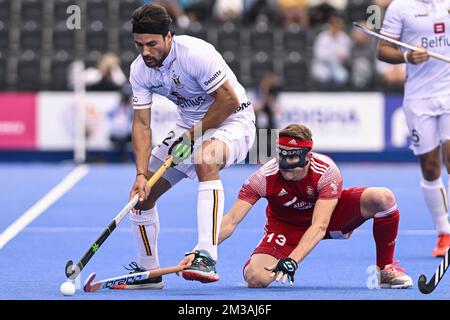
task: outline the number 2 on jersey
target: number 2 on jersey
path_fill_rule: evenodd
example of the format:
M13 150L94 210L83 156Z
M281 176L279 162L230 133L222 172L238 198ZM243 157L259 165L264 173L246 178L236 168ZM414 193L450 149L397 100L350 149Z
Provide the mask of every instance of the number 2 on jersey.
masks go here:
M168 136L162 141L162 145L163 144L167 146L169 146L169 145L166 141L171 139L174 138L175 134L175 132L174 131L170 131L168 134Z

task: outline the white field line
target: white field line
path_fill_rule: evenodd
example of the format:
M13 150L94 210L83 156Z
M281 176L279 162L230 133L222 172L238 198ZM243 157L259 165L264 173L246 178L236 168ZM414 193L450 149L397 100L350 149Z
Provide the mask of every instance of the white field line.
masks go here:
M100 234L103 230L103 228L93 227L29 227L24 230L24 232L31 233L96 233ZM436 236L437 234L435 230L429 229L400 229L398 234L404 236ZM194 233L198 232L196 228L167 228L161 227L160 232L163 233ZM263 233L263 228L238 228L236 231L243 233ZM353 235L372 235L372 230L366 229L354 230ZM131 228L117 228L114 232L123 233L130 233L132 232Z
M87 165L79 165L66 176L65 178L29 209L25 212L0 235L0 250L12 239L38 217L46 210L66 193L89 172Z

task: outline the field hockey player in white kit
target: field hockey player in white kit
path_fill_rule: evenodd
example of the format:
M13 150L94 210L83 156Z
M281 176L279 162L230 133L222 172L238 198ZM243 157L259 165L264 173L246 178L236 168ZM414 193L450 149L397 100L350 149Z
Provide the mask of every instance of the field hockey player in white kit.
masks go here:
M378 58L391 64L407 63L407 70L403 106L411 136L411 148L415 155L419 158L422 174L421 186L425 200L438 234L438 243L432 254L435 258L444 256L450 246L450 225L448 219L448 197L450 190L450 64L435 59L431 59L426 50L433 51L450 57L450 0L394 0L387 9L381 32L382 34L409 44L422 47L422 50L408 51L401 51L394 45L381 41L378 50ZM449 174L447 192L441 177L441 169L442 155Z
M130 216L138 251L137 263L131 263L132 273L159 268L157 240L160 227L156 200L179 181L187 177L199 179L197 206L198 243L191 254L186 255L185 262L188 267L181 273L185 279L206 282L219 281L219 276L216 270L218 234L224 208L224 193L219 171L223 168L244 160L255 138L254 112L244 89L221 56L212 45L198 38L187 36L173 36L170 30L171 21L164 7L148 4L137 9L133 14L132 20L134 41L140 54L131 65L130 81L134 96L133 145L136 162L136 179L131 191L131 196L139 192L140 202ZM167 97L178 106L178 119L175 127L160 144L151 151L151 117L152 97L154 93ZM150 190L146 185L146 181L164 162L170 153L173 157L174 164ZM158 289L163 287L162 277L157 277L127 286L127 289Z

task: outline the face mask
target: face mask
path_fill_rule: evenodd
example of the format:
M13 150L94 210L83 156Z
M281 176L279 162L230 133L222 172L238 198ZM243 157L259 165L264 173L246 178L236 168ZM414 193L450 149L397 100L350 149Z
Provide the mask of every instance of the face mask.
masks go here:
M284 170L297 168L298 167L303 168L307 165L309 161L305 160L308 153L312 149L308 148L291 149L289 150L278 147L279 164L279 168ZM294 162L292 160L288 162L289 157L290 159L294 158L297 158L298 160Z

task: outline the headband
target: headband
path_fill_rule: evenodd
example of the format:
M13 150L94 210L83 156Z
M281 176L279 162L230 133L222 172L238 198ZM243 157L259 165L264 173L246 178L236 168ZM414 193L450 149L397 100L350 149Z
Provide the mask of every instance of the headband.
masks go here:
M277 143L281 146L297 148L307 148L312 149L313 145L313 141L311 140L301 140L297 138L285 136L279 136L278 140L277 138Z
M151 24L133 24L132 29L132 33L143 34L156 34L167 35L167 34L170 30L170 22L165 22L167 23L157 24L159 25Z

